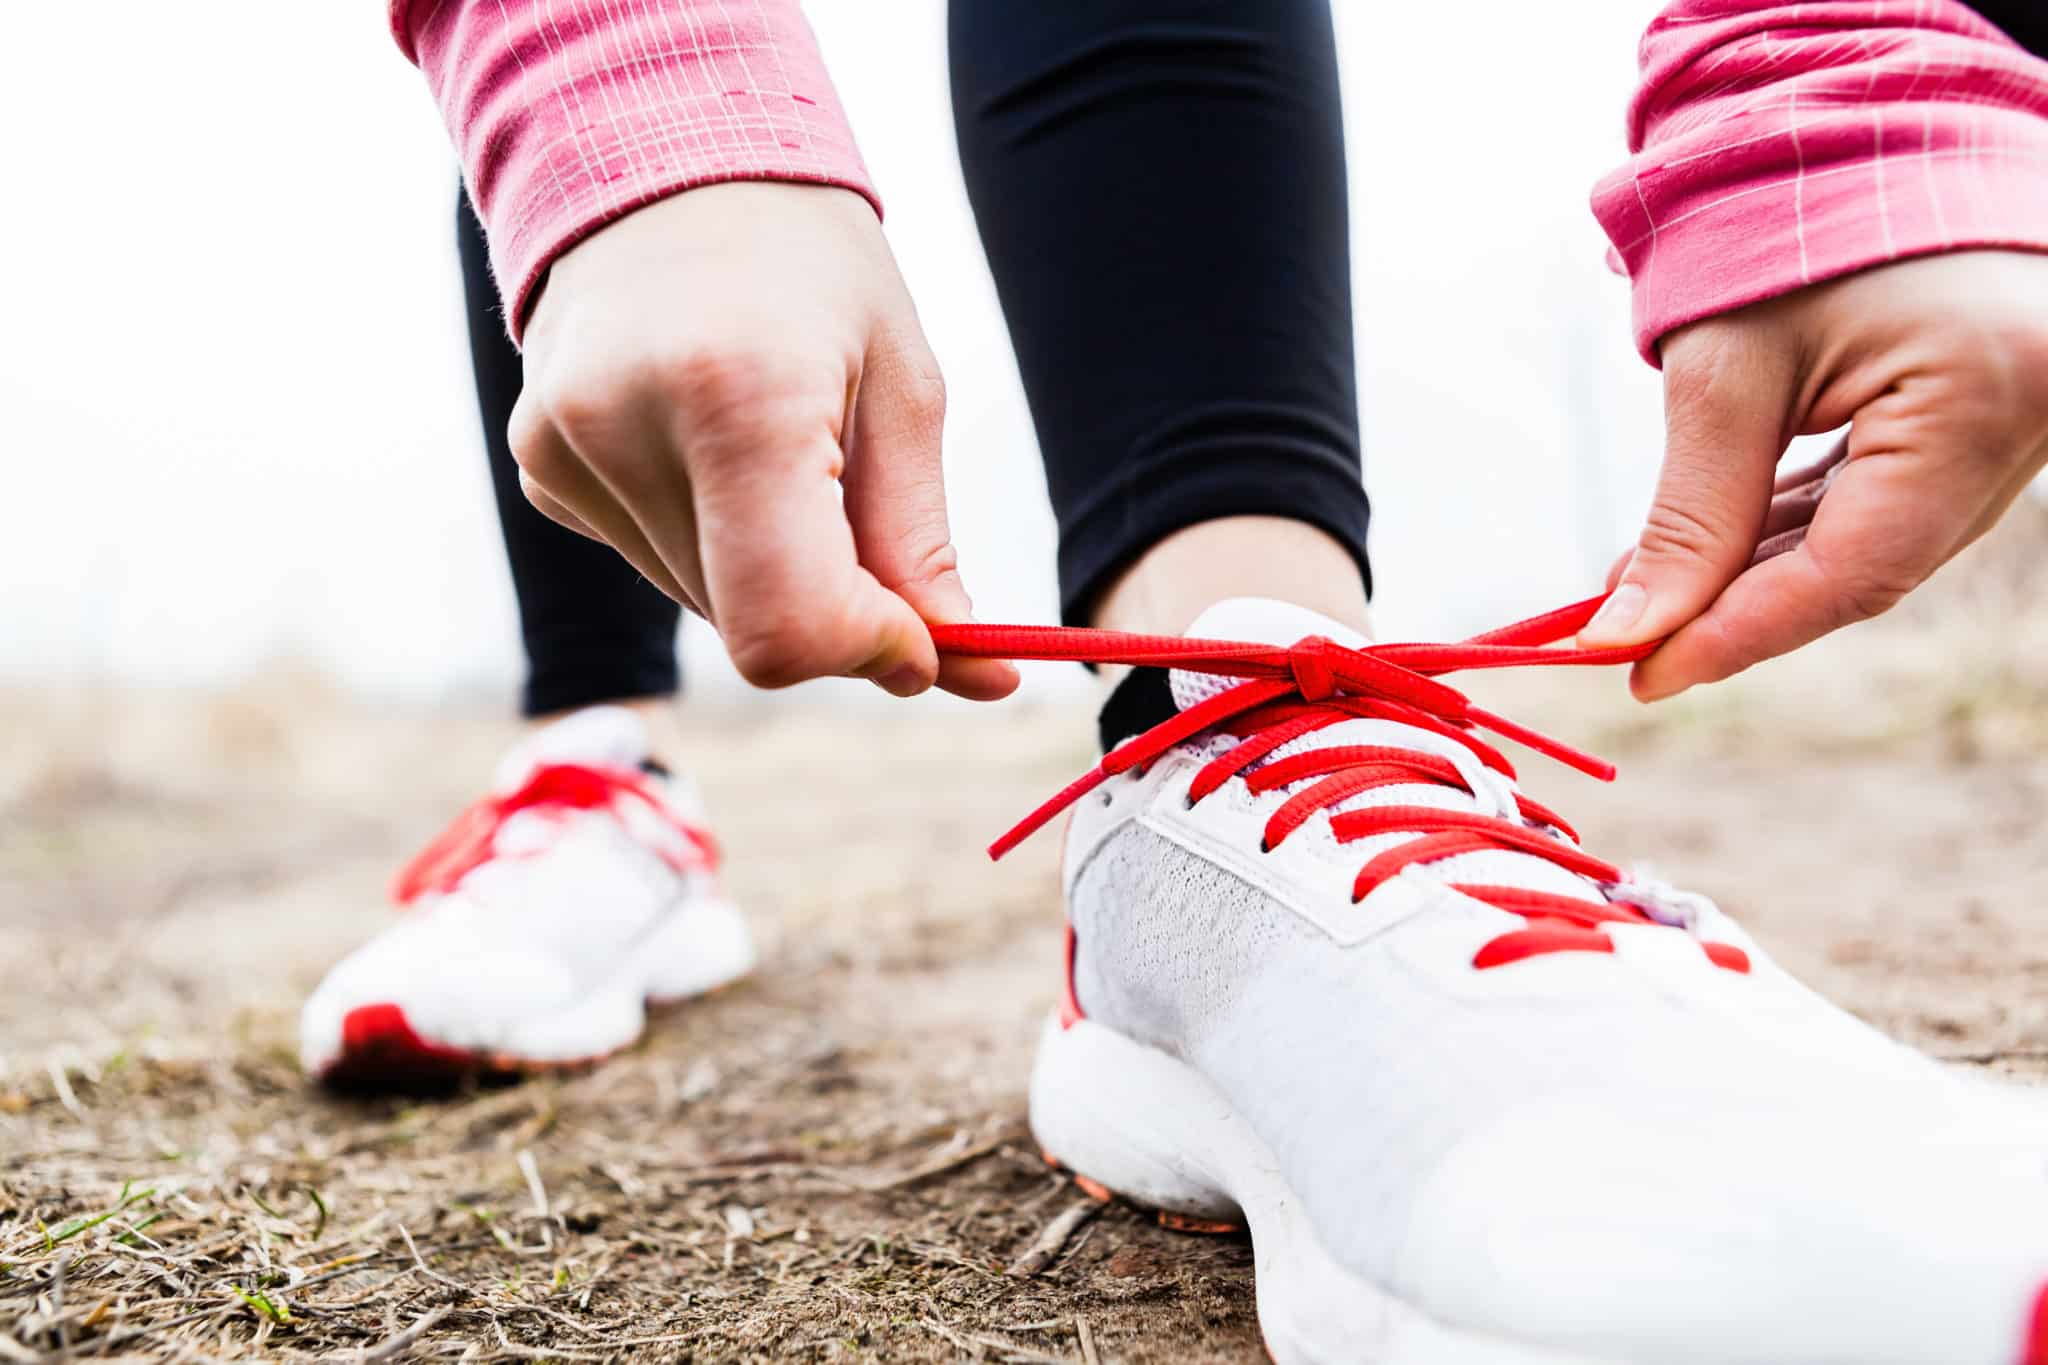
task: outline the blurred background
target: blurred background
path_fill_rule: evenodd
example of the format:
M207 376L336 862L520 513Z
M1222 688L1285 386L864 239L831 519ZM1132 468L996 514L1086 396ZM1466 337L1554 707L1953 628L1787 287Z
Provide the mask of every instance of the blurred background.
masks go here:
M0 679L227 685L288 669L375 696L508 702L517 679L516 632L467 376L451 225L455 163L421 77L396 52L372 4L163 6L127 0L93 7L90 73L36 55L73 50L83 18L72 6L36 6L12 19L0 103L7 116L17 209L0 217L0 244L13 266L0 363L13 488L0 545ZM1338 4L1350 151L1359 348L1383 630L1418 635L1476 630L1589 592L1645 505L1659 447L1658 383L1628 342L1626 283L1608 273L1586 193L1623 154L1623 113L1649 0L1589 0L1569 7L1494 6L1487 41L1463 48L1457 89L1415 56L1447 37L1428 8ZM895 0L884 25L862 0L813 0L807 7L890 212L887 227L951 386L947 468L969 586L988 619L1050 620L1052 536L1025 406L959 179L948 111L942 0ZM695 686L714 695L743 691L704 632L687 647ZM1440 146L1494 146L1482 176L1448 172ZM1034 673L1036 687L1072 685L1071 670ZM1415 111L1428 110L1432 137L1413 137ZM1507 197L1520 206L1511 222L1489 215Z
M382 2L13 5L0 46L0 125L8 128L0 393L8 482L0 510L0 1359L72 1346L198 1358L350 1358L428 1312L452 1276L470 1287L419 1345L450 1358L635 1358L960 1360L1213 1361L1260 1360L1248 1242L1177 1239L1127 1208L1107 1210L1042 1281L994 1276L1075 1193L1043 1166L1020 1124L1032 1037L1057 989L1061 918L1050 835L991 868L984 843L1094 760L1088 684L1074 667L1032 667L1025 700L993 709L824 682L769 697L739 684L706 629L686 630L685 759L708 793L731 888L767 950L757 977L661 1020L643 1044L597 1071L427 1104L346 1102L308 1089L295 1059L297 1009L328 966L391 921L382 891L399 863L476 794L516 728L517 630L468 377L453 237L455 164L423 83L385 34ZM2048 613L2048 504L2028 501L1896 613L1731 681L1649 709L1629 702L1618 671L1545 670L1473 681L1486 705L1620 762L1613 788L1531 758L1529 789L1570 813L1592 847L1716 896L1797 973L1871 1022L1960 1066L2048 1078ZM1587 594L1636 529L1661 452L1659 383L1629 343L1625 283L1607 272L1586 192L1621 155L1635 41L1654 0L1484 5L1483 38L1465 7L1336 2L1349 133L1359 349L1381 631L1389 637L1462 635ZM939 0L813 0L807 5L890 211L887 228L949 381L948 472L964 572L986 619L1052 619L1052 533L1023 398L956 171ZM1455 87L1427 56L1456 43Z

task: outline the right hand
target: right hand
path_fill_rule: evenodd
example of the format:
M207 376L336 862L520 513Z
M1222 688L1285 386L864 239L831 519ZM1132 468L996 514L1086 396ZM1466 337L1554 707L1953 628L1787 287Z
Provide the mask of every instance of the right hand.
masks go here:
M851 190L784 183L727 183L694 188L640 209L579 243L555 262L525 331L525 386L509 432L527 498L554 521L613 546L656 586L710 620L742 676L765 688L831 675L867 677L900 697L937 685L965 697L993 700L1014 690L1019 677L1006 662L938 659L927 626L970 619L949 533L939 452L945 398L940 375L872 208Z

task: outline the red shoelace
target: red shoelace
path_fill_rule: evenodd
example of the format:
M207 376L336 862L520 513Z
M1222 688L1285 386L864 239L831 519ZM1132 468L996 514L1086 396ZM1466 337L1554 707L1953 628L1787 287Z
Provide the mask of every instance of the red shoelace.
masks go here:
M1437 676L1463 670L1634 662L1655 645L1595 650L1551 647L1579 632L1606 600L1602 595L1456 643L1394 643L1352 649L1316 635L1290 647L1058 627L965 624L935 627L932 637L942 654L1162 667L1246 680L1123 743L990 846L997 859L1111 776L1145 767L1177 745L1208 733L1228 733L1241 741L1203 766L1187 792L1192 805L1238 776L1256 794L1319 777L1276 809L1265 826L1262 850L1274 850L1318 811L1377 787L1429 783L1472 793L1455 764L1437 755L1395 746L1351 745L1309 750L1245 771L1293 739L1351 719L1378 718L1421 728L1465 746L1484 765L1513 781L1516 772L1505 756L1475 733L1481 730L1516 741L1591 776L1612 781L1613 765L1478 707ZM1472 965L1484 969L1555 951L1613 952L1602 924L1661 924L1643 908L1613 894L1626 881L1619 867L1582 851L1570 826L1550 809L1517 794L1520 820L1419 805L1378 806L1332 814L1330 832L1342 843L1395 832L1420 835L1374 856L1359 870L1351 892L1354 903L1411 865L1487 850L1525 853L1602 884L1605 904L1528 888L1461 882L1451 888L1522 918L1528 927L1500 935L1481 947ZM1747 972L1748 956L1732 945L1704 943L1706 957L1723 968Z
M675 870L715 869L719 853L709 834L678 817L636 773L566 763L539 766L519 788L507 794L484 797L463 811L396 875L391 894L400 905L409 904L426 893L451 893L467 874L494 857L496 835L508 820L521 812L537 811L558 813L602 809L627 802L643 804L678 840L671 845L650 842L649 847Z

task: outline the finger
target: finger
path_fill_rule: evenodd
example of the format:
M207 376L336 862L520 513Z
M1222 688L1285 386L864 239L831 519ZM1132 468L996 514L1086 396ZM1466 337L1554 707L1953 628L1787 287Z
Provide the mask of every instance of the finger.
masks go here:
M1626 646L1664 637L1701 614L1751 561L1770 504L1775 467L1786 445L1795 381L1793 354L1770 334L1725 323L1705 323L1676 334L1664 347L1667 448L1654 498L1635 551L1601 613L1579 634L1582 647Z
M857 394L844 487L844 504L860 563L886 588L898 594L928 626L971 620L972 606L957 567L957 555L950 538L941 460L944 393L937 366L920 340L900 344L885 340L871 348ZM936 682L941 688L974 700L993 700L1009 695L1020 682L1015 666L1000 660L939 658Z
M1751 567L1794 550L1804 543L1809 528L1802 524L1768 536L1760 542L1751 558Z
M791 420L771 402L701 409L726 414L714 425L689 431L692 482L706 585L726 649L741 674L760 687L780 687L823 675L873 678L896 695L913 695L929 687L937 674L938 659L927 628L904 599L883 586L858 560L839 481L845 461L835 431L822 420Z
M704 593L687 589L651 545L635 521L574 450L554 425L524 393L515 408L509 430L511 449L520 468L522 489L537 489L556 507L581 524L570 527L610 545L661 591L704 616ZM546 516L555 513L535 503Z
M677 586L670 593L715 624L697 546L695 517L684 457L676 443L667 408L659 401L589 403L571 398L553 401L546 424L576 457L568 466L536 480L646 572L642 558L662 566L664 579ZM544 385L542 405L548 404Z
M1825 482L1820 479L1776 494L1772 499L1759 534L1766 539L1804 528L1811 522L1825 490Z
M1634 553L1632 548L1622 552L1612 563L1605 577L1605 590L1611 593L1618 584Z
M1981 510L2002 492L1972 472L1973 461L1939 461L1900 452L1844 462L1800 542L1744 572L1702 617L1678 631L1660 649L1637 665L1630 685L1639 699L1656 700L1698 684L1721 680L1766 659L1789 652L1842 627L1881 614L1921 582L1988 524ZM1930 480L1944 492L1930 497Z
M1848 439L1846 433L1821 460L1795 471L1780 474L1775 481L1771 503L1761 534L1767 540L1804 527L1810 523L1821 499L1847 457Z
M566 529L588 538L604 543L601 537L563 504L545 491L523 468L519 473L519 481L522 494L536 511Z
M1821 459L1805 466L1782 472L1776 479L1773 490L1774 494L1786 492L1814 482L1828 479L1839 465L1848 458L1849 440L1846 432Z

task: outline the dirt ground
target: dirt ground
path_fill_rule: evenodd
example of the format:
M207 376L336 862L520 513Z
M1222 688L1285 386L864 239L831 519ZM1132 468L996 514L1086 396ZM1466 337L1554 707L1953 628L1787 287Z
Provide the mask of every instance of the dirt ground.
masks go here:
M1169 1232L1135 1209L1096 1206L1042 1163L1022 1124L1031 1037L1056 991L1059 913L1050 836L991 867L982 845L1089 761L1087 716L1075 710L753 707L692 718L698 765L729 852L730 881L768 943L755 979L662 1017L643 1045L592 1073L426 1099L343 1099L307 1089L293 1063L295 1007L326 965L385 921L381 888L396 863L470 797L509 727L486 716L371 708L285 678L233 696L35 690L0 693L0 1359L133 1358L1248 1361L1261 1359L1247 1242ZM1623 780L1607 788L1529 758L1528 786L1572 815L1594 848L1707 891L1748 922L1794 970L1881 1027L1963 1065L2048 1077L2048 622L2034 619L2048 526L2029 508L2019 528L1938 583L1914 609L1727 687L1648 711L1626 702L1618 677L1587 674L1475 682L1489 705L1620 760Z

